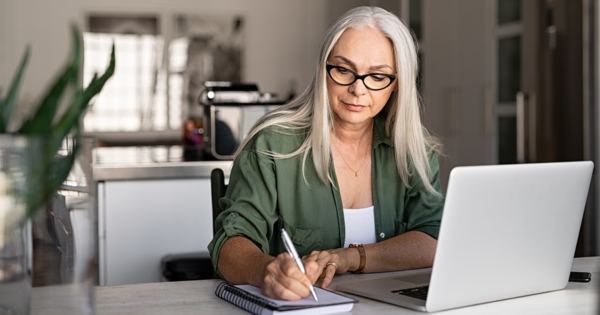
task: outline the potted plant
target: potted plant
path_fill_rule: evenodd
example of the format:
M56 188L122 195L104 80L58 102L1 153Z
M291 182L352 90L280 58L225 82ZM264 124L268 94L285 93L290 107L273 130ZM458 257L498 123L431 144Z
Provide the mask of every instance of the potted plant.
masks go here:
M50 83L47 91L43 94L31 116L26 118L21 125L12 132L8 128L16 106L18 93L31 50L27 47L9 88L4 96L0 92L0 310L18 314L28 314L30 309L32 257L31 219L48 207L52 207L55 195L71 171L82 145L81 134L81 119L93 97L99 93L108 79L113 75L115 68L114 44L109 65L101 76L95 75L87 87L82 87L81 77L83 57L83 45L82 34L76 26L71 27L73 46L70 58L57 77ZM61 104L65 104L67 108L62 108ZM52 220L61 219L55 216Z

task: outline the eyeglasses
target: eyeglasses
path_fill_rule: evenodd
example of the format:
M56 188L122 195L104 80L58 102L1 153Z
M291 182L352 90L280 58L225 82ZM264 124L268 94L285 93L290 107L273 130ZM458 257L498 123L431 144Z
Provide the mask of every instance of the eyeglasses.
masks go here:
M344 86L348 86L354 84L358 79L362 80L366 88L370 90L377 91L382 90L388 87L395 80L396 76L388 74L378 73L373 73L364 75L360 75L348 69L343 67L330 65L326 65L327 72L332 80L338 84Z

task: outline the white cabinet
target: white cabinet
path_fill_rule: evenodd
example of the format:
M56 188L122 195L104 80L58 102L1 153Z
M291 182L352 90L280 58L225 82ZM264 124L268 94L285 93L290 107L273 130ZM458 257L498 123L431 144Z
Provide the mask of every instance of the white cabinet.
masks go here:
M99 223L99 249L100 285L114 285L155 282L161 281L160 261L163 256L171 254L202 251L207 252L207 246L212 238L212 212L210 178L200 178L198 179L164 179L100 182L98 187Z
M440 181L445 192L450 172L455 166L489 164L493 163L492 154L492 134L494 130L490 122L490 99L486 92L492 86L490 82L491 52L487 46L491 41L488 32L490 2L477 0L423 0L423 38L420 51L423 69L423 96L425 100L425 125L435 135L440 137L445 155L441 159Z

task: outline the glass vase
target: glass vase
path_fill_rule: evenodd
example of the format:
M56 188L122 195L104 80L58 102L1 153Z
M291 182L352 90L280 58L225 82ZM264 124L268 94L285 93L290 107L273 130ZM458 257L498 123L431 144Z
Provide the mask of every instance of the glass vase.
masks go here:
M79 151L69 174L49 205L37 213L32 220L33 260L33 302L32 314L44 314L50 311L60 314L94 314L93 295L94 286L98 283L96 187L92 175L92 151L95 141L91 138L80 138L78 143ZM58 155L66 155L74 150L75 138L67 136Z
M0 246L0 270L7 270L6 261L15 262L11 270L23 270L20 282L11 279L10 286L18 288L19 292L13 289L6 296L2 290L2 286L9 287L0 281L0 314L93 314L93 288L97 281L97 239L96 192L92 176L91 152L93 139L78 139L79 151L67 178L48 204L29 214L24 210L28 192L22 193L16 188L7 190L6 197L14 206L7 211L17 213L11 221L22 222L13 228L5 228L5 232L10 231L9 237L14 241L4 242L10 246ZM35 165L40 163L41 151L45 143L45 139L14 136L11 144L4 140L5 136L0 134L0 208L5 208L2 199L2 175L10 179L11 186L30 188L36 185L28 185ZM63 156L73 152L76 139L68 136L63 142L57 156ZM18 159L2 159L14 151ZM17 262L23 267L14 267Z
M15 135L0 134L0 315L11 314L29 314L30 310L32 266L31 225L27 217L27 211L26 200L33 160L32 149L38 143L26 137Z

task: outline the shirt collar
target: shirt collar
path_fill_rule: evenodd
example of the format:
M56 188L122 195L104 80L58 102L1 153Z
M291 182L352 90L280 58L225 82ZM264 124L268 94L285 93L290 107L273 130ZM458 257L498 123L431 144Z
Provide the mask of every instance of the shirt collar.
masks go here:
M373 148L374 148L381 144L385 144L391 147L393 146L392 141L390 137L386 136L385 128L387 115L382 112L375 116L374 119L373 143Z

